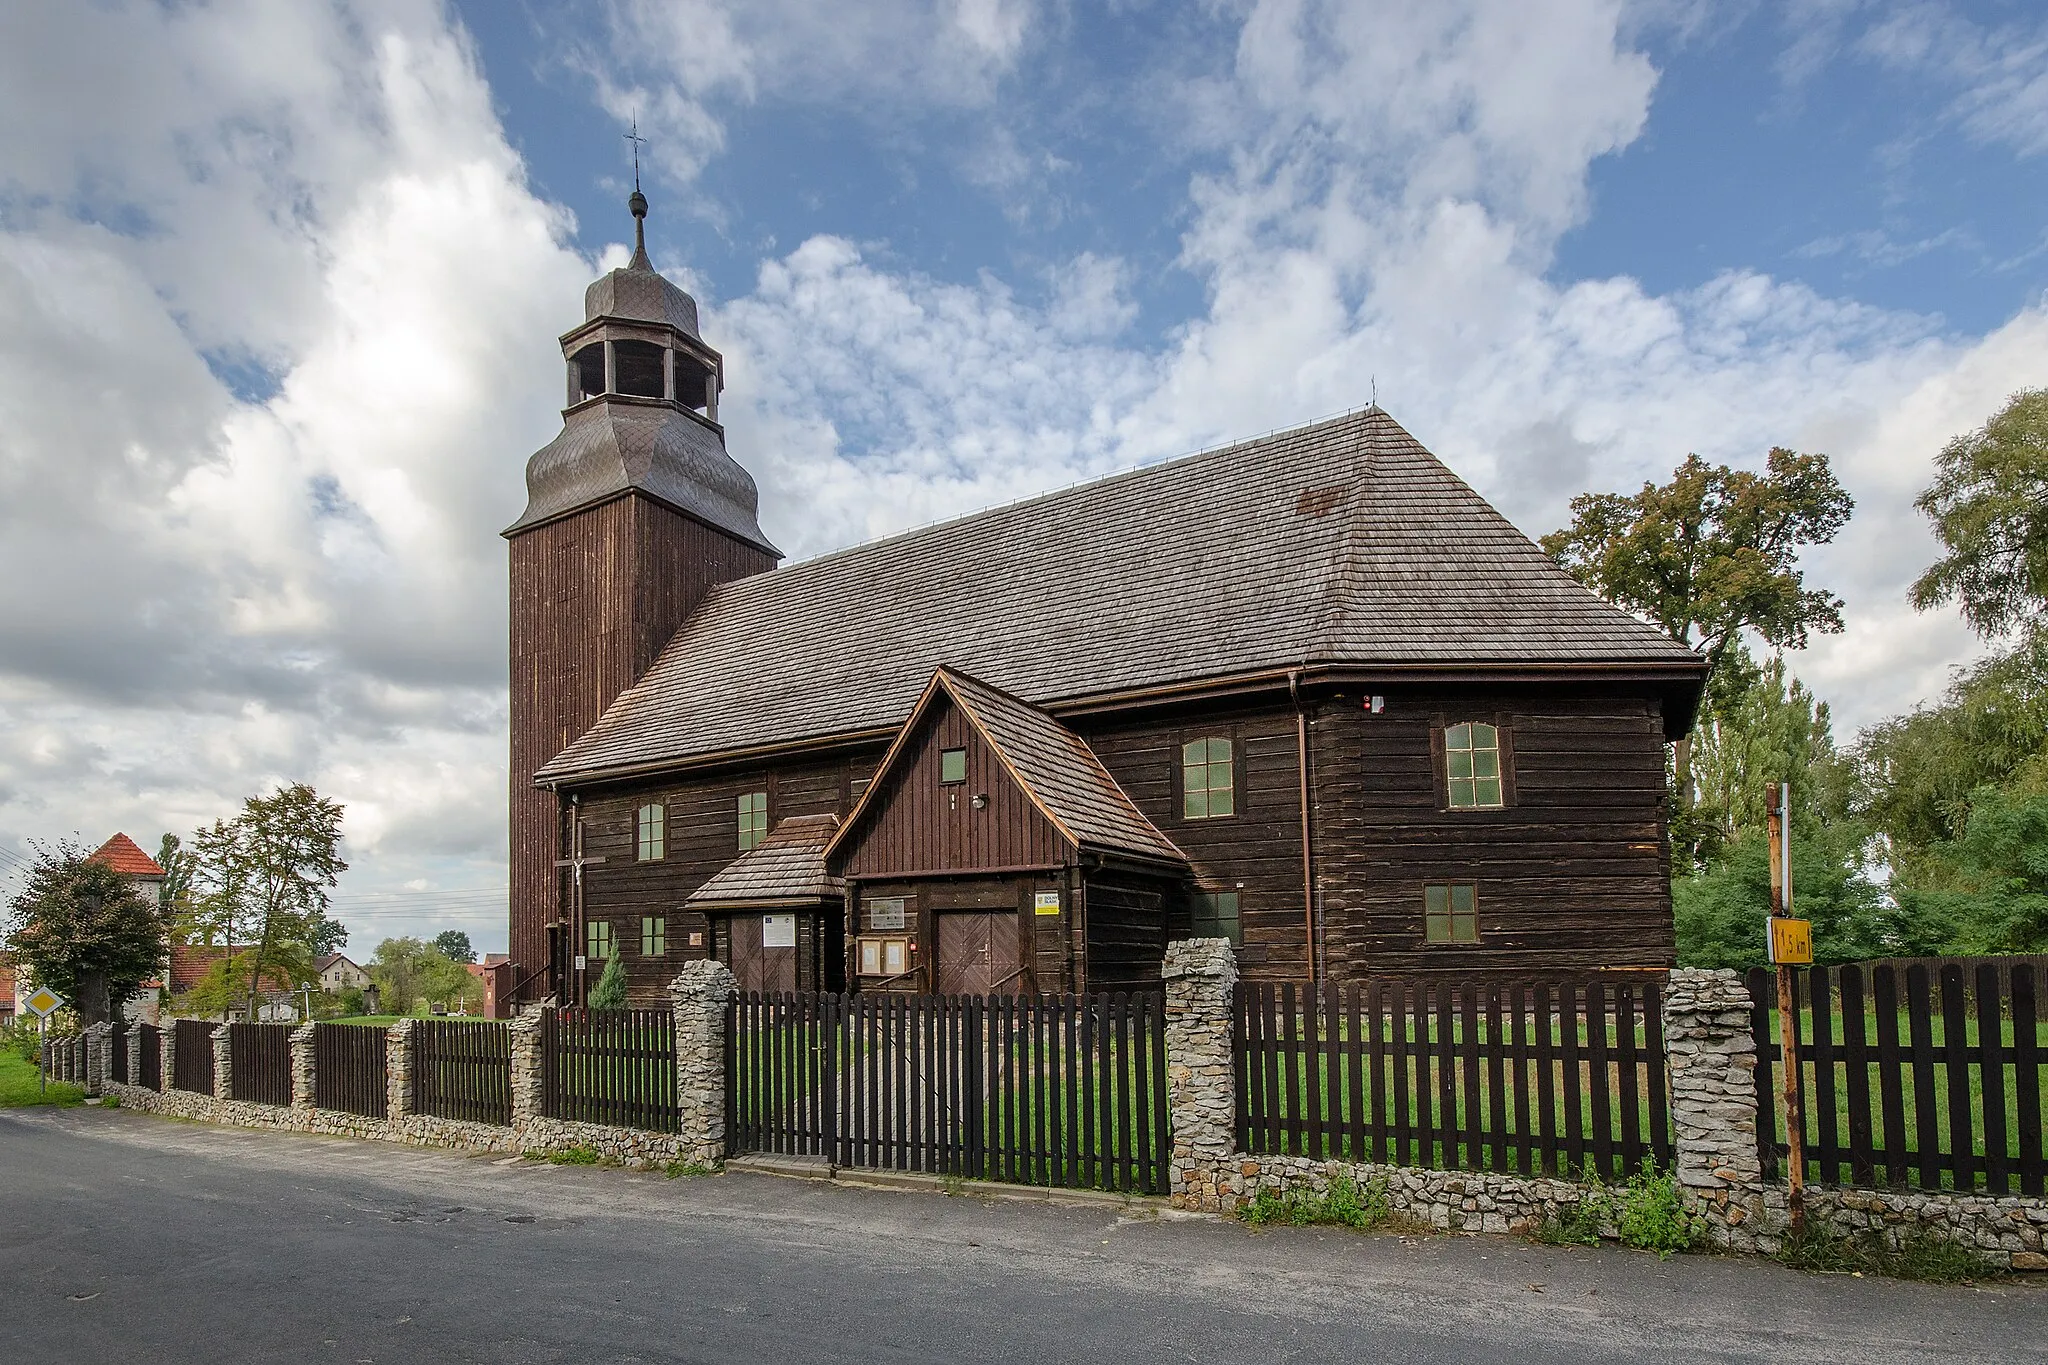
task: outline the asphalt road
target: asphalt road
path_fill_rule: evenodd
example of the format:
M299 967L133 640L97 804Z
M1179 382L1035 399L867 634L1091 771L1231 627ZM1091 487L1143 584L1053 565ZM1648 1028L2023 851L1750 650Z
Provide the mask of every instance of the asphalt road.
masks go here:
M340 1140L214 1128L113 1110L0 1112L0 1360L67 1362L544 1362L1073 1361L1706 1362L2048 1361L2048 1287L1939 1288L1795 1273L1756 1260L1537 1247L1507 1238L1361 1236L1333 1230L1252 1231L1220 1221L1140 1211L876 1190L742 1173L695 1179L485 1159Z

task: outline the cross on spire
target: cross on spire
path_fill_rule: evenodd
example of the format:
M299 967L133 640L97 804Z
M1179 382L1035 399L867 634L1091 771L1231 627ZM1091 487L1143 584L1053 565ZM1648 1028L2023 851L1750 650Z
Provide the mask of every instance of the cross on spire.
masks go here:
M647 202L640 189L639 148L648 140L637 134L637 114L633 120L630 133L624 135L632 145L635 176L635 188L629 199L629 209L635 220L635 253L631 266L636 269L652 269L645 252L644 235L644 222L648 209Z
M630 132L623 136L633 144L633 160L635 176L635 193L640 192L640 170L639 159L640 147L648 141L637 133L637 115L633 118Z

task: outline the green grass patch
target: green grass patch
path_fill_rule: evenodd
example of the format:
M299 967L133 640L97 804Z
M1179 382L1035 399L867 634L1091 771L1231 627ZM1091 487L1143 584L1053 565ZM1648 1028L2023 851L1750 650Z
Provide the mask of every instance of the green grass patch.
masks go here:
M1240 1210L1239 1218L1248 1225L1259 1226L1281 1223L1297 1226L1337 1225L1365 1231L1388 1223L1392 1217L1385 1175L1375 1177L1362 1188L1346 1176L1332 1179L1326 1192L1319 1194L1309 1190L1294 1190L1283 1196L1263 1186L1251 1204Z
M675 1160L667 1163L662 1169L665 1176L669 1179L709 1176L717 1173L717 1167L691 1161Z
M549 1151L545 1155L545 1160L551 1164L562 1165L595 1166L604 1164L605 1160L602 1154L595 1149L587 1146L578 1145Z
M1915 1233L1895 1251L1873 1237L1842 1237L1823 1226L1810 1224L1803 1236L1785 1238L1775 1258L1786 1266L1816 1274L1866 1274L1936 1284L1968 1283L1997 1277L2007 1273L1986 1258L1951 1240L1928 1233Z
M44 1105L66 1107L82 1104L85 1097L83 1087L76 1084L51 1081L46 1088L40 1083L38 1067L12 1053L0 1053L0 1108Z

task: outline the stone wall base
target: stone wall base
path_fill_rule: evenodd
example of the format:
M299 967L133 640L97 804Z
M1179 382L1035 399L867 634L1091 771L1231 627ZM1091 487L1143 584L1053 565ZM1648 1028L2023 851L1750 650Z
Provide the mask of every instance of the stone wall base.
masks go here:
M173 1089L161 1092L109 1081L105 1091L127 1109L250 1128L331 1135L461 1151L507 1155L540 1154L584 1147L633 1168L646 1168L678 1160L713 1166L720 1158L699 1143L687 1143L676 1135L540 1118L515 1128L415 1114L396 1119L376 1119L344 1112L305 1108L280 1108L247 1101L225 1100Z
M1172 1204L1177 1208L1234 1215L1266 1188L1278 1196L1297 1191L1326 1195L1333 1180L1346 1176L1362 1191L1384 1177L1389 1208L1397 1215L1445 1232L1529 1234L1548 1221L1564 1221L1575 1212L1589 1189L1578 1181L1241 1154L1227 1163L1174 1168ZM1807 1187L1807 1218L1841 1236L1876 1236L1894 1251L1916 1234L1929 1234L1964 1246L2004 1269L2027 1272L2048 1271L2048 1199ZM1705 1218L1709 1240L1723 1249L1771 1255L1778 1249L1786 1220L1786 1197L1782 1188L1743 1186L1708 1192L1681 1188L1689 1209Z

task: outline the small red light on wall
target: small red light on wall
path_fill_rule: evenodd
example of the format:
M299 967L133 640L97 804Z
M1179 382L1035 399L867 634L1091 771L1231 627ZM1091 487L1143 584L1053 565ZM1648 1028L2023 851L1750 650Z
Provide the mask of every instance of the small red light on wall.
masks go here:
M1362 708L1368 713L1378 715L1384 710L1384 697L1379 695L1373 695L1362 698Z

